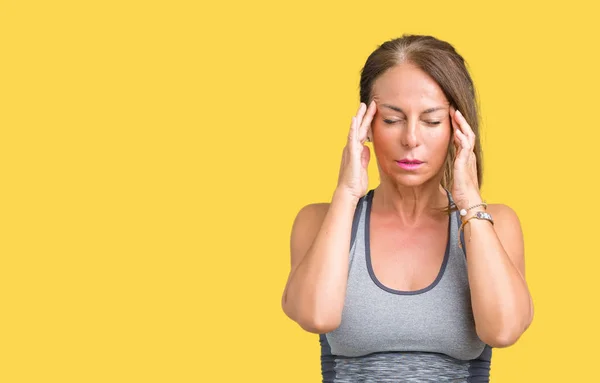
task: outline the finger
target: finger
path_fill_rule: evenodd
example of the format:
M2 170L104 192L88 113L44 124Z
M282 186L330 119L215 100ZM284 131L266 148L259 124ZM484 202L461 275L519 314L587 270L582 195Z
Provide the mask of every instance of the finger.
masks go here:
M458 118L458 113L460 112L456 109L453 109L453 113L451 115L451 119L454 127L457 129L462 131L461 126L461 122Z
M468 142L468 148L469 146L468 153L469 151L467 162L473 153L474 156L474 149L476 142L476 138L475 134L470 126L460 111L455 110L455 121L456 121L460 131L466 138Z
M455 150L455 157L456 159L460 155L460 151L462 147L461 140L460 136L457 134L457 130L460 133L459 125L454 116L456 111L456 109L452 106L450 106L450 111L449 116L451 125L452 135L453 142Z
M369 128L371 124L377 109L374 99L369 105L368 109L366 111L363 119L360 126L359 131L359 139L362 145L366 140L366 136L367 138Z
M457 160L458 160L464 163L467 163L471 150L472 152L470 145L469 140L465 134L461 131L458 129L456 129L455 133L460 145L459 147L459 151L457 155Z
M356 142L358 142L359 132L358 132L360 124L361 120L362 122L362 117L364 114L365 105L361 102L356 115L353 117L351 133L352 133L352 137L348 137L353 141L351 147L355 147L354 142Z
M457 110L455 114L456 118L463 133L468 137L470 142L471 142L471 146L474 146L475 140L475 134L470 126L461 112Z
M457 110L453 107L450 107L450 119L452 130L455 131L459 126L458 122L455 117L456 111Z
M462 149L470 150L473 147L471 147L469 138L459 129L456 129L455 132L457 138L458 138L461 148Z
M450 118L452 129L453 135L453 139L457 150L460 149L461 145L461 141L459 136L457 135L457 131L460 132L459 124L458 123L455 118L455 114L456 110L452 106L451 109Z
M455 151L455 157L457 157L461 154L460 153L462 146L461 140L459 134L458 132L457 134L457 129L454 129L454 135L453 140Z
M464 120L464 118L461 119L462 116L458 110L454 109L454 112L452 120L453 126L455 130L455 135L457 135L457 132L461 134L458 138L461 149L464 146L462 141L463 141L462 137L460 136L466 137L469 142L471 141L470 138L466 132L466 130L464 126L465 123L466 125L466 120Z
M463 131L467 136L471 134L474 134L470 126L463 115L459 110L455 110L455 117L457 121L461 127Z
M361 156L361 164L364 169L368 169L368 164L370 160L370 150L368 146L363 146L363 148Z
M351 120L350 129L348 134L347 143L348 147L353 147L356 140L356 116L353 116Z
M460 149L461 144L460 139L457 133L457 129L454 125L452 128L453 132L453 142L457 150Z
M365 104L361 102L358 110L356 116L358 124L359 127L362 120L367 108Z

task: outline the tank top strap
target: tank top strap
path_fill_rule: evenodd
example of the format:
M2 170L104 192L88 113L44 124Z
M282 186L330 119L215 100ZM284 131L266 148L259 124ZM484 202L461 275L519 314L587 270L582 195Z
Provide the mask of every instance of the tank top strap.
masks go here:
M450 191L446 188L442 186L446 192L449 200L449 203L452 205L456 204L455 203L453 199Z
M373 190L374 189L370 189L364 196L360 198L355 209L352 225L351 236L350 247L351 251L354 244L361 220L362 212L366 210L364 206Z

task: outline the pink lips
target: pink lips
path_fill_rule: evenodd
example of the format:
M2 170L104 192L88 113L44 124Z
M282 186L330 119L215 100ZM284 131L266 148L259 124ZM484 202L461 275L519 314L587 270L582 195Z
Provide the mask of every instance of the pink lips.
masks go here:
M424 162L414 159L404 159L395 162L403 169L408 170L414 170L420 167L423 163Z

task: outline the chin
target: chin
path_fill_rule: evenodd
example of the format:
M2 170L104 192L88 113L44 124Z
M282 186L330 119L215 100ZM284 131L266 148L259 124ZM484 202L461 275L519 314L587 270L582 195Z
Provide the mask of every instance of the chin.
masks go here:
M395 182L401 185L411 187L420 186L424 184L432 178L423 175L415 174L406 174L404 175L397 175L393 178Z

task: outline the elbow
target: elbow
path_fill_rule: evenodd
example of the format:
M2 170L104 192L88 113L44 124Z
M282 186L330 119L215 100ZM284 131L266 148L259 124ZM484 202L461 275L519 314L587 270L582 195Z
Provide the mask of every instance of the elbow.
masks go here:
M516 326L510 327L506 326L500 329L493 331L477 331L478 337L485 343L490 346L494 348L505 348L511 346L517 342L525 331L529 325L528 323L524 326Z
M336 317L332 315L325 316L313 315L302 315L302 313L296 312L286 305L282 304L283 311L288 317L294 321L304 330L311 333L320 334L331 332L338 328L341 322L341 318Z
M517 342L523 334L530 326L533 320L533 305L530 303L528 315L526 317L522 316L511 316L510 320L509 318L492 323L488 323L488 326L476 326L476 332L481 341L494 348L505 348L511 346Z
M294 320L299 324L301 328L308 332L318 334L323 334L331 332L338 328L341 322L341 318L339 316L331 314L325 315L311 314L306 316L300 315Z
M340 325L340 321L336 319L329 320L323 321L316 320L311 320L305 321L301 323L298 322L302 328L306 331L317 334L323 334L331 332L337 329Z
M496 348L505 348L515 344L520 337L520 334L505 332L504 333L492 334L484 334L478 335L481 340L485 343L491 347Z

